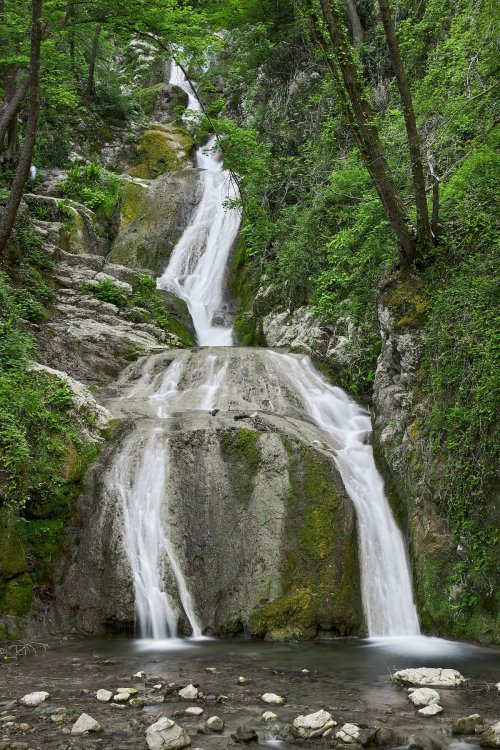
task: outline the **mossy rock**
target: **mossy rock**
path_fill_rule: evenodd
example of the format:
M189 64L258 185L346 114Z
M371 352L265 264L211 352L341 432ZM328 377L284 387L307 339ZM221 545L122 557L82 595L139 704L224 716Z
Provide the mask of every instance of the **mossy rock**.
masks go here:
M27 614L30 609L33 597L32 578L27 574L23 574L9 580L1 587L0 594L0 611L4 614L21 617Z
M130 176L145 179L154 179L163 174L181 170L187 165L194 147L194 141L191 135L183 129L173 125L153 124L143 134L139 148L140 163L127 171Z
M120 211L120 230L122 230L134 221L140 220L146 211L148 200L148 191L146 186L128 180L124 182Z
M302 588L294 591L271 602L255 612L251 617L249 623L250 632L253 637L265 637L269 640L288 641L311 639L317 635L318 629L314 596L310 589Z
M420 329L425 325L431 305L430 299L421 279L405 271L395 273L391 278L390 282L385 286L382 296L382 302L390 311L395 321L396 329L408 328L413 329Z
M19 533L19 529L17 519L7 510L3 509L0 513L0 582L26 571L25 553Z

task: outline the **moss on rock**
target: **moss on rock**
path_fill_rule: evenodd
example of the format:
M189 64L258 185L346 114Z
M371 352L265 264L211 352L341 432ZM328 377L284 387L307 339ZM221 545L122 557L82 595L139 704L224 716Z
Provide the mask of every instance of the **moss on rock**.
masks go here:
M154 179L163 174L180 170L187 165L190 156L194 147L194 141L191 135L184 129L170 124L151 124L143 134L139 148L140 163L127 171L130 176L146 179Z
M31 577L26 573L11 579L4 584L0 590L0 611L4 614L20 617L25 615L29 612L33 598L33 590Z

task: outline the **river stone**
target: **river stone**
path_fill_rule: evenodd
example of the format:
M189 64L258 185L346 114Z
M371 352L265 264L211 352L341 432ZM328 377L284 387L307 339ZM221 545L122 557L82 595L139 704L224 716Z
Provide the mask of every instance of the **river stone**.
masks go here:
M114 702L119 704L128 702L131 696L128 692L124 693L117 693L113 696L113 700Z
M294 733L300 737L306 739L312 738L323 735L327 731L337 725L330 713L322 709L314 713L306 715L302 715L293 720L293 725Z
M209 730L213 732L223 732L225 724L221 718L217 716L212 716L207 719L205 723L205 727Z
M439 703L440 699L440 696L438 692L429 688L424 688L414 689L410 688L408 692L408 697L415 707L427 706Z
M35 707L39 705L49 698L49 693L44 691L35 691L37 692L30 693L23 696L19 701L23 705L29 707Z
M86 713L82 713L73 725L71 729L71 735L82 735L88 732L96 732L101 730L100 724L92 717Z
M231 738L237 743L243 744L244 743L249 743L258 742L258 734L254 729L250 729L245 727L239 727L236 732L231 734Z
M401 670L393 674L392 679L406 685L415 685L435 687L456 687L466 682L466 679L459 671L452 669L432 668L422 667L424 668L407 669Z
M452 729L452 733L458 735L464 735L473 734L477 725L481 724L482 720L480 714L473 714L468 716L457 719L454 723Z
M171 720L165 717L161 717L158 721L151 725L146 731L146 739L149 750L180 750L191 745L191 739L184 729Z
M189 707L185 709L185 714L193 716L200 716L203 712L203 708L199 707Z
M421 732L412 736L410 739L407 750L449 750L449 743L448 739L445 735L438 733Z
M276 694L272 693L266 693L261 696L261 700L266 703L270 704L283 705L286 699Z
M361 729L357 725L349 723L345 723L341 728L336 734L336 738L340 740L345 743L355 743L359 738L361 734Z
M488 727L481 737L480 744L484 746L491 747L500 747L500 721L499 721L489 727Z
M194 700L198 698L199 692L197 688L194 685L190 684L185 687L179 691L179 695L182 699L187 700Z
M116 691L117 694L128 694L129 696L136 695L138 692L137 688L129 687L125 688L118 688Z
M261 719L266 722L271 721L277 721L279 717L274 713L271 711L267 711L262 714L262 715Z
M432 703L418 710L418 713L423 716L434 716L442 712L443 710L442 706L441 706L436 703Z
M103 702L108 702L112 700L113 694L112 692L104 689L99 689L96 693L96 697L98 701Z

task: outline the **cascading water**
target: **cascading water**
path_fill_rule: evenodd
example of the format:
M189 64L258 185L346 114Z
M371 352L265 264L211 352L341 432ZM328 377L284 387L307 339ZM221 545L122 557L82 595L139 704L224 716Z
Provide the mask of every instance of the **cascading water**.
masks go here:
M247 387L243 366L236 374L228 369L229 355L208 354L196 372L189 372L189 353L180 353L161 378L152 378L147 370L128 396L147 395L159 419L168 419L175 410L212 410L215 406L231 409L236 395L237 402L286 416L291 397L294 411L302 410L313 420L329 445L346 489L356 509L360 543L363 601L369 634L373 636L415 635L420 632L403 540L384 494L383 482L376 468L371 447L367 441L371 428L370 416L341 390L328 384L306 358L266 351L261 353L263 382L258 388ZM172 601L165 591L164 578L167 561L175 580L180 600L195 636L201 632L172 542L162 529L168 529L168 440L157 426L142 442L139 461L133 470L133 439L122 452L112 470L112 483L122 502L127 552L135 584L137 613L142 633L157 638L175 635L177 618ZM201 197L190 223L174 249L168 267L158 281L159 288L168 289L186 301L191 314L199 344L218 347L232 345L232 330L224 319L224 281L228 260L239 230L240 212L223 204L238 195L219 158L211 152L213 140L197 152L197 165L200 171ZM198 102L180 67L172 63L170 81L188 93L190 109L199 110ZM247 352L232 349L237 360L240 351L242 361Z
M223 293L223 283L230 253L238 234L241 218L239 209L232 207L226 208L224 204L237 198L237 191L228 172L224 170L219 156L213 152L217 141L212 137L204 148L197 149L196 164L200 172L201 197L192 220L174 249L168 267L158 281L158 287L172 292L187 302L200 345L223 346L232 345L232 326L224 326ZM200 106L179 66L172 62L170 82L184 89L188 95L190 108L199 112Z

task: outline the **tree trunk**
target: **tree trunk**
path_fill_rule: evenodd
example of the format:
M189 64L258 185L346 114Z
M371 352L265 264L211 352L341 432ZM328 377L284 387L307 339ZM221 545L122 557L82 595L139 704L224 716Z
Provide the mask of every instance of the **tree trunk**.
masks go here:
M407 263L414 259L416 250L414 238L409 228L390 173L388 165L383 153L377 130L373 124L374 112L363 94L362 87L358 79L358 72L346 34L341 13L335 4L332 8L328 0L319 0L323 17L331 42L331 52L334 56L350 103L351 116L356 125L355 134L361 145L361 151L368 169L385 209L390 223L396 235L403 259Z
M95 68L98 51L99 40L101 32L101 27L97 25L93 38L91 51L88 60L88 77L85 95L86 100L90 102L95 98Z
M32 19L28 92L28 116L22 149L6 206L0 222L0 253L4 251L16 219L23 192L24 187L28 178L35 145L40 105L39 94L40 50L43 32L41 19L43 0L32 0Z
M25 96L28 88L28 79L23 77L24 72L19 68L11 77L9 85L8 95L0 108L0 154L2 151L3 143L6 135L10 128L14 119L16 118Z
M344 0L344 5L351 29L354 43L357 44L363 42L365 36L356 7L355 0Z
M378 0L381 16L392 66L401 99L406 128L413 183L415 202L417 213L417 225L419 241L425 246L430 246L432 239L426 195L425 179L423 168L423 160L420 146L420 142L410 89L407 80L401 56L392 16L389 0Z

